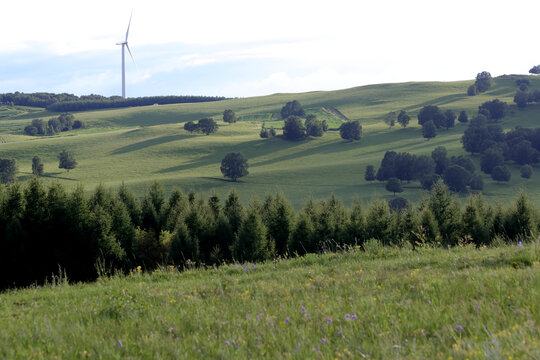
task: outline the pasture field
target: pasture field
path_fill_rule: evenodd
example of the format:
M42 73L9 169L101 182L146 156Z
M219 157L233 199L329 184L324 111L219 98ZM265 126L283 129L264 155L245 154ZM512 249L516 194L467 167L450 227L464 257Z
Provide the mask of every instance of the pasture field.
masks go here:
M526 76L509 76L494 79L494 86L488 92L472 97L466 95L467 86L473 81L387 84L373 85L337 91L294 94L276 94L268 96L232 99L218 102L151 106L75 113L76 119L85 120L88 129L68 132L52 137L28 137L21 130L35 118L47 119L54 114L39 110L10 109L18 113L0 118L0 157L16 157L19 167L18 180L23 181L31 176L31 158L38 154L45 164L45 181L58 181L71 188L81 181L89 191L99 184L117 188L123 181L140 196L152 181L160 181L168 192L177 187L206 195L213 190L223 196L234 186L246 204L254 195L263 198L268 191L281 190L298 209L309 197L326 198L333 192L348 205L355 196L366 202L375 198L389 199L393 197L380 182L369 183L364 180L365 166L371 164L377 168L385 152L389 150L428 154L437 146L445 146L451 156L465 154L459 141L467 125L458 123L449 130L440 130L434 139L425 141L415 116L423 106L431 104L458 112L465 109L471 118L481 103L497 98L510 104L510 112L500 123L506 130L516 126L539 127L540 105L534 104L523 110L517 109L512 100L516 89L515 80ZM297 99L306 110L329 123L330 131L321 138L292 142L281 138L261 139L259 133L263 121L268 126L281 127L280 109L285 103ZM521 188L528 193L536 206L540 206L540 183L535 175L528 181L519 177L519 165L509 164L513 178L506 184L496 183L484 174L484 193L488 199L509 203ZM220 121L224 109L233 109L241 119L232 126L221 122L219 131L209 136L190 134L183 130L183 123L210 116ZM236 183L226 182L219 169L220 162L227 152L243 152L249 160L250 174ZM362 140L352 143L342 140L337 129L344 119L360 120L363 127ZM398 126L390 129L381 121L387 112L405 109L411 117L410 125L404 129ZM57 153L66 148L74 150L79 166L68 172L58 169ZM400 195L415 203L425 194L417 181L404 185L405 191ZM531 82L531 90L540 89L540 78L527 77ZM479 172L479 157L475 155L474 159Z
M334 253L271 261L259 264L226 264L217 268L191 269L181 272L173 268L164 268L149 274L136 269L126 276L103 277L91 284L68 284L65 278L56 278L47 286L0 292L0 359L127 359L150 358L171 359L186 358L223 359L230 358L361 359L539 359L540 348L540 241L530 243L507 245L495 248L456 247L452 249L430 248L409 249L385 248L372 241L367 243L364 251L354 248Z

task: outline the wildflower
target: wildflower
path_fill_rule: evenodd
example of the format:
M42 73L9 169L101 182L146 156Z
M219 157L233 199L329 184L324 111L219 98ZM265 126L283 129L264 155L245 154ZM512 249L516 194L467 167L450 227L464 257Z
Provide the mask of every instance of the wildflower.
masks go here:
M338 336L341 336L342 334L342 330L339 330L337 333Z
M303 306L302 305L301 312L304 313L306 312L306 308Z
M522 245L522 241L519 241L518 243L518 247L521 247Z
M353 320L357 319L357 315L355 314L354 313L351 317L351 320Z
M253 263L252 262L251 270L254 270L256 267L257 266Z
M285 324L288 324L290 322L290 318L288 317L286 317L285 320Z
M321 341L324 345L327 341L326 338L321 338Z
M301 343L299 339L296 347L294 351L295 354L300 348L301 344Z
M117 343L120 348L125 351L125 349L121 341L122 340L117 340Z
M410 288L411 291L415 289L414 285L411 285Z
M350 314L346 314L345 317L345 319L349 320L351 317L351 315Z
M226 345L231 345L231 343L227 340L223 343Z
M333 321L332 318L327 318L327 322L330 323L334 322Z
M463 327L459 325L457 325L456 328L456 330L461 331L463 331Z
M432 304L430 300L428 299L427 301L430 306Z

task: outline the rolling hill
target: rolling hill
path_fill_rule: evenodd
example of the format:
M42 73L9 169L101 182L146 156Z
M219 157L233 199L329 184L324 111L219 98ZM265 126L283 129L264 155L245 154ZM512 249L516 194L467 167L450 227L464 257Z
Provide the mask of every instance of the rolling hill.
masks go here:
M45 182L58 181L71 188L81 182L89 192L98 184L115 187L124 182L140 196L152 181L161 181L167 192L178 186L185 191L193 189L198 193L207 194L214 190L221 195L235 187L246 202L253 196L264 197L267 192L282 191L299 208L309 197L326 198L333 192L348 205L355 196L367 201L375 197L389 199L393 197L380 182L369 183L364 180L364 169L369 163L377 168L385 152L390 150L429 155L436 146L446 146L450 155L466 154L461 146L460 139L467 125L457 123L454 128L439 131L434 139L425 141L415 117L424 105L437 105L443 109L466 110L470 117L475 114L480 103L497 98L511 105L509 113L500 123L506 130L516 126L539 127L540 105L534 104L521 111L512 102L516 90L515 79L528 78L531 82L531 89L540 89L540 79L528 76L503 76L494 79L494 86L485 93L472 97L465 94L472 81L380 84L335 91L322 91L294 94L276 94L262 97L242 98L206 103L163 105L73 113L75 117L87 123L88 129L67 132L53 137L32 137L24 135L23 128L36 118L46 119L54 114L36 108L0 107L0 157L14 157L19 165L18 181L31 177L31 159L38 154L45 164ZM259 133L263 121L268 126L281 127L280 110L285 103L297 99L306 111L329 123L330 130L323 137L298 142L286 141L279 137L261 140ZM488 199L509 203L521 187L529 194L536 206L540 205L540 184L535 175L529 180L519 178L519 165L509 164L513 176L508 184L498 184L484 174L484 193ZM220 160L230 151L241 151L249 160L249 175L237 183L225 181L219 170ZM233 109L239 117L239 122L231 125L220 122L219 132L208 136L183 131L183 123L210 116L220 121L224 109ZM342 140L337 129L344 119L359 120L363 127L362 140L353 143ZM399 126L389 129L382 120L387 112L405 109L411 117L410 125L403 129ZM66 148L74 150L79 166L68 172L58 169L57 153ZM404 185L402 196L415 203L425 194L416 181ZM479 169L479 157L474 155L473 160Z

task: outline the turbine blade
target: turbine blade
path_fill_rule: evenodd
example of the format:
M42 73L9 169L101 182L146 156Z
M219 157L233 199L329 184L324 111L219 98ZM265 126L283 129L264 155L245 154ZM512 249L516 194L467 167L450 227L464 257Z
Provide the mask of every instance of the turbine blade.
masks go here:
M133 62L137 68L138 68L138 67L133 56L131 52L128 44L127 43L125 44L129 53L131 57Z
M128 38L129 31L132 17L133 11L132 9L131 13L130 18L127 29L126 33L125 42L127 42Z

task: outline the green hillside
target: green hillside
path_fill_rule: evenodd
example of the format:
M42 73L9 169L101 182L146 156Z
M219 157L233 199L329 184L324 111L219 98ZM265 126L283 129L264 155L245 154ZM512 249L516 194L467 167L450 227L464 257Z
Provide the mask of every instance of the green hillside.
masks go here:
M77 358L108 359L225 359L282 358L307 359L536 359L540 351L539 328L540 249L537 241L522 246L508 245L495 248L456 247L452 249L411 249L382 248L373 243L367 244L365 252L357 249L330 254L312 254L299 258L271 261L261 264L231 264L209 269L191 269L181 272L169 267L147 274L135 268L129 275L100 278L96 283L68 285L62 278L55 278L51 285L0 293L0 359L73 359Z
M335 192L347 205L355 196L367 201L377 196L389 200L392 196L381 183L369 183L364 180L365 165L371 164L377 167L386 150L406 151L418 154L429 154L437 146L445 146L451 155L465 154L461 147L460 139L467 125L457 123L454 129L440 131L430 142L423 139L415 116L423 106L431 104L458 112L465 109L471 118L481 103L497 98L510 104L510 112L500 123L506 130L516 126L537 127L540 119L540 105L531 105L519 111L512 101L516 89L515 80L526 76L507 76L494 79L494 86L485 93L472 97L466 96L466 89L473 81L408 83L372 85L337 91L294 94L276 94L268 96L236 99L207 103L164 105L75 113L76 118L88 123L88 129L68 132L52 137L32 137L24 135L23 128L36 118L47 119L53 114L35 109L1 108L0 125L0 157L15 157L19 165L18 177L21 181L31 176L31 158L37 154L43 159L47 181L58 181L72 187L81 182L90 190L100 183L115 187L125 181L138 195L154 180L162 182L168 192L175 187L207 194L213 189L223 195L232 187L236 187L245 201L256 194L261 198L269 191L281 189L297 208L309 197L324 198ZM280 110L285 103L297 99L307 111L330 123L330 131L320 138L296 142L286 141L280 138L260 139L259 132L263 120L267 126L281 127ZM540 184L535 175L529 180L520 179L518 165L510 164L513 179L507 184L497 184L484 174L484 194L490 199L506 202L512 200L519 189L524 188L536 205L540 205ZM241 119L235 125L220 123L220 131L209 136L190 134L183 130L183 123L210 116L218 120L225 109L233 109ZM220 160L230 151L240 151L249 158L250 174L235 184L224 180L219 169ZM343 141L336 130L345 118L360 121L363 127L362 140L354 143ZM411 125L403 130L398 126L390 129L381 121L387 112L405 109L411 117ZM57 153L66 148L73 150L79 163L77 168L68 172L58 169ZM417 202L424 194L418 183L412 181L400 195ZM531 90L540 89L540 78L527 77L531 82ZM479 157L472 157L478 166Z

